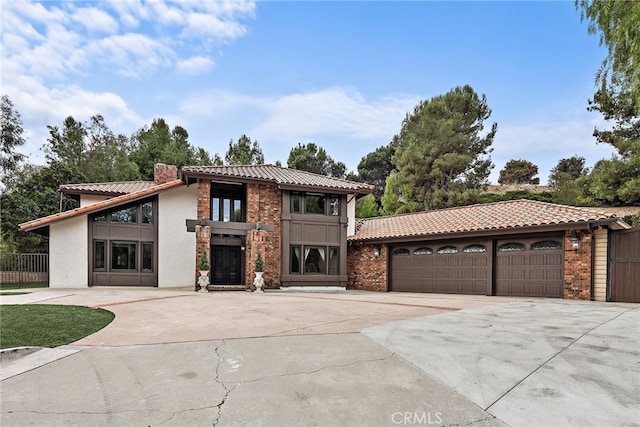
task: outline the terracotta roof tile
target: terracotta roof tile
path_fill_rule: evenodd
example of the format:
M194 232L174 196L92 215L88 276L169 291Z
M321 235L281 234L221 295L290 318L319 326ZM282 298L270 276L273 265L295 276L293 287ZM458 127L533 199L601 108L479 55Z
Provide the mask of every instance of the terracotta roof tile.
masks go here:
M49 225L55 222L85 214L105 209L114 206L119 205L155 194L161 191L180 186L185 184L182 180L175 180L166 183L143 189L116 197L83 207L67 211L36 219L19 225L20 230L25 231L32 231Z
M324 176L304 171L271 165L240 165L236 166L230 165L225 166L186 166L181 169L182 173L187 176L192 175L209 175L213 177L245 179L263 181L285 186L306 187L338 191L346 191L360 193L369 193L373 191L373 186L367 184Z
M560 205L529 200L516 200L487 204L483 204L447 209L384 217L371 218L363 220L358 231L348 239L356 241L440 235L488 230L514 229L537 226L573 224L596 220L617 219L614 215L599 211L595 208L583 208Z
M128 194L156 186L153 181L126 181L122 182L91 183L79 184L65 184L58 187L62 193L84 194L119 195Z

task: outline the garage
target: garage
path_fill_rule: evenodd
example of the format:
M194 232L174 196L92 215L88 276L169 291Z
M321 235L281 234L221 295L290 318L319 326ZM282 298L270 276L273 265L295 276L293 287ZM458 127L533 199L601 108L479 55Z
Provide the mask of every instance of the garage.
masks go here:
M496 241L496 264L495 295L507 296L552 297L563 298L563 270L564 262L563 235L557 235L524 239L509 239Z
M391 279L390 288L394 291L471 294L486 295L489 288L490 270L489 255L486 244L480 242L466 241L462 242L450 241L436 243L428 242L420 244L398 246L391 249Z
M559 234L527 238L510 238L489 242L483 241L463 241L423 242L416 244L395 246L390 250L391 260L390 289L394 291L488 295L563 298L563 269L564 263L563 236ZM492 293L491 270L495 264L494 280L496 284ZM495 248L495 262L491 258L491 247Z

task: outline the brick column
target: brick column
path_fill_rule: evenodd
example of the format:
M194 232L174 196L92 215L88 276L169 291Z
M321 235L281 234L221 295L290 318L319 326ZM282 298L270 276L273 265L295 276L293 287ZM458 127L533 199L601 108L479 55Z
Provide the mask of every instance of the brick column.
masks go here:
M375 245L352 245L347 247L347 265L348 279L347 288L352 289L385 292L388 291L388 277L387 260L389 253L388 246L380 244L380 256L375 256Z
M210 251L211 243L211 227L205 226L196 225L195 229L196 237L196 259L195 280L194 280L196 291L200 289L200 288L197 284L198 277L200 276L199 271L199 265L203 252L208 259L210 267L211 269L211 255ZM209 276L211 279L211 272Z
M585 230L566 230L564 240L564 299L572 299L591 300L592 265L592 234ZM573 249L573 244L571 240L575 233L580 239L579 248L576 252Z

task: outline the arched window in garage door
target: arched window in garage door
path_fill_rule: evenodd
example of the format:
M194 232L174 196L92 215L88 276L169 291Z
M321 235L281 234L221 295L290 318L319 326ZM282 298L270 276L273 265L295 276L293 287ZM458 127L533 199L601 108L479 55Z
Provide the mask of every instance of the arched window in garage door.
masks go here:
M413 254L416 255L429 255L433 254L433 250L430 248L426 247L422 247L415 250L414 250Z
M523 251L525 250L525 246L523 244L514 242L509 242L511 243L506 243L499 246L498 248L498 252L512 252Z
M440 248L439 248L437 252L439 254L454 254L458 253L458 248L454 246L444 246Z
M395 249L392 255L395 256L408 256L410 255L410 251L407 249Z
M531 250L561 250L562 246L560 242L549 240L543 240L545 241L541 241L531 244Z
M464 253L482 253L486 252L486 246L482 245L476 245L470 245L466 246L463 250Z

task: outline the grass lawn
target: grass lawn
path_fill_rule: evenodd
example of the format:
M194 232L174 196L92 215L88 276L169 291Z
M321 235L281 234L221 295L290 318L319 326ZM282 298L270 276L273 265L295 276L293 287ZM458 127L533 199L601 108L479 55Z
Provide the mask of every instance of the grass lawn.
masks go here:
M0 283L0 290L18 289L27 288L44 288L48 287L47 282L11 282L7 283Z
M8 348L26 346L54 347L71 343L91 334L103 328L111 322L115 316L112 312L102 309L95 309L87 307L66 305L27 305L0 305L0 348Z

